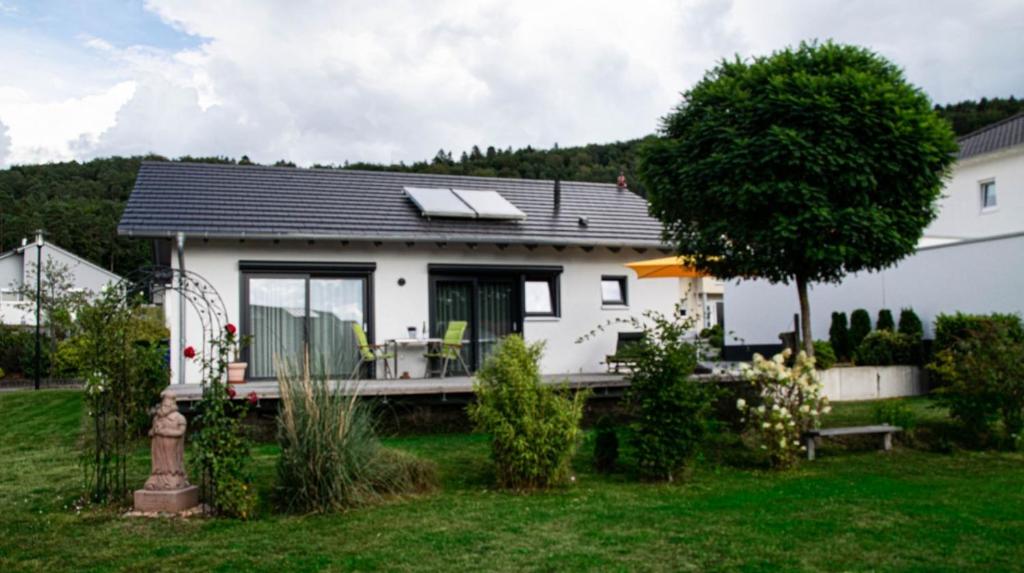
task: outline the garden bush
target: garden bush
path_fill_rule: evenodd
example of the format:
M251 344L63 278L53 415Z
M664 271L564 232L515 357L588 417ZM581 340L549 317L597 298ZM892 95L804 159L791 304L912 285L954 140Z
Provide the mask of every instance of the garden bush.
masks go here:
M643 323L644 339L638 347L627 400L635 417L632 426L632 445L639 472L645 478L673 481L702 444L712 422L713 386L696 380L692 376L697 363L696 348L685 340L692 323L683 319L678 308L671 318L655 312L646 312L647 323Z
M895 331L895 323L891 311L888 309L880 309L878 315L876 323L876 330Z
M4 369L8 375L20 375L26 378L35 378L35 335L34 330L0 325L0 368ZM40 367L42 377L49 377L51 362L51 345L49 337L43 333L40 348Z
M916 363L916 351L917 346L911 337L888 330L880 330L871 333L862 341L855 352L854 361L856 365L869 366L912 365Z
M277 497L283 509L290 512L330 512L367 504L387 494L397 494L427 490L437 484L436 467L415 457L382 447L377 436L375 416L369 404L360 398L356 387L337 386L332 384L321 365L313 376L307 370L286 362L278 365L277 374L281 400L277 421L277 436L281 451L277 466Z
M491 435L491 449L499 485L506 488L521 489L545 488L563 482L569 474L571 459L581 437L580 423L586 396L585 392L570 394L568 389L558 389L543 383L539 368L543 347L541 343L527 345L519 335L511 335L501 341L495 353L478 372L473 385L477 400L468 406L468 413L478 430Z
M863 340L871 331L871 321L870 316L866 310L862 309L857 309L851 314L849 334L850 342L849 350L851 354L851 359L855 354L860 344Z
M815 360L815 367L820 370L826 370L832 367L837 361L835 352L834 352L831 344L827 341L818 340L814 342Z
M834 352L836 359L840 361L849 361L852 356L850 344L850 334L846 314L843 312L833 312L829 332L829 341Z
M996 419L1002 419L1005 440L1016 448L1021 445L1024 428L1024 337L1020 318L1012 315L971 316L959 315L940 317L936 328L943 327L943 344L928 369L943 383L935 392L937 400L948 408L951 415L963 425L971 439L978 444L983 443L989 435Z
M873 416L875 424L886 424L901 427L908 435L912 434L917 425L917 417L905 400L899 399L889 399L877 403L874 408Z
M597 471L603 473L609 473L615 470L619 454L619 442L614 422L606 416L598 420L596 427L596 434L594 452L594 466Z
M770 464L775 467L787 467L796 463L805 447L800 441L803 433L818 426L821 416L829 413L831 408L826 397L822 395L822 385L817 377L813 359L801 352L794 358L792 369L785 364L793 356L788 349L768 360L755 353L752 364L743 365L743 376L756 387L762 401L757 407L741 399L737 401L736 408L742 412L748 425L750 435L755 443L766 455Z
M699 335L701 339L705 340L709 347L721 351L724 349L725 339L724 328L720 325L716 324L708 328L702 329Z

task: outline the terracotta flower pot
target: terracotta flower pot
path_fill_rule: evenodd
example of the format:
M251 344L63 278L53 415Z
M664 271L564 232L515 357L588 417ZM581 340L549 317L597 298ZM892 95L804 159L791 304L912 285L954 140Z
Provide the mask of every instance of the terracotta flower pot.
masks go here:
M247 362L233 362L228 364L228 384L241 384L245 383L245 371L247 366Z

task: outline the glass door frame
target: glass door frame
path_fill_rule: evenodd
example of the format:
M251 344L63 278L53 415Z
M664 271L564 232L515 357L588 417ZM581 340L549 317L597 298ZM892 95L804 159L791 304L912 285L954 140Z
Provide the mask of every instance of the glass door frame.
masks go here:
M364 325L368 342L375 344L374 286L373 281L376 263L354 263L275 261L239 261L240 292L239 315L240 334L244 337L252 334L249 316L249 286L251 278L305 279L305 316L303 322L303 347L308 347L310 340L310 327L308 318L310 313L310 279L354 278L363 279ZM251 345L246 345L241 349L240 360L251 364ZM273 380L273 377L253 377L248 374L252 371L247 369L247 380ZM373 378L375 365L369 365L367 375Z
M433 331L437 315L437 286L439 282L462 282L471 284L471 298L469 328L472 335L469 365L473 373L481 367L480 344L480 305L479 286L480 282L497 281L509 281L512 285L513 300L512 309L513 333L522 335L524 330L524 320L527 315L524 306L524 283L529 278L543 277L553 279L556 285L563 270L562 266L483 265L461 264L428 264L428 295L429 299L428 328ZM557 296L560 290L556 287L552 296ZM552 303L557 305L558 301L553 299Z

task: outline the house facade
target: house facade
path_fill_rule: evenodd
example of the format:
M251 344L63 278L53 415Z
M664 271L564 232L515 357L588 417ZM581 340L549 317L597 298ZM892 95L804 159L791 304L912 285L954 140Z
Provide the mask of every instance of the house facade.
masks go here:
M35 310L33 305L25 300L19 293L23 284L35 285L37 262L41 260L45 278L45 270L50 262L66 267L74 289L89 293L98 293L105 285L118 282L121 277L58 246L44 240L38 243L34 241L30 242L26 240L22 245L0 255L0 324L11 326L35 326Z
M600 372L606 355L614 352L618 331L636 330L620 320L651 310L669 313L680 299L678 279L637 280L624 264L668 252L661 240L661 225L647 214L647 201L621 185L340 170L145 162L119 228L122 235L155 240L160 262L196 273L211 283L223 301L229 317L251 341L244 353L248 379L273 379L276 359L299 360L306 349L335 377L347 378L358 358L353 325L361 325L371 343L391 343L388 351L397 352L397 374L419 379L427 370L421 337L441 337L450 321L467 321L463 357L472 370L480 366L503 336L515 333L547 345L541 368L547 374ZM203 334L200 318L186 305L184 330L179 329L178 298L170 294L165 301L174 357L188 344L200 348ZM175 382L199 382L196 364L171 362ZM605 328L581 343L578 338L605 324ZM382 376L382 367L363 375Z
M866 309L874 319L882 307L897 313L902 308L913 308L924 322L925 336L931 338L934 319L938 314L958 312L983 313L997 312L1024 313L1024 193L1024 114L1019 114L960 138L958 158L940 200L938 216L924 233L917 252L891 268L878 272L851 273L838 284L811 284L812 331L817 339L827 339L831 312L838 311L849 313L858 308ZM725 323L727 358L746 359L753 352L771 353L781 348L778 333L793 330L794 316L800 311L794 286L773 285L763 280L733 281L727 285L729 304Z

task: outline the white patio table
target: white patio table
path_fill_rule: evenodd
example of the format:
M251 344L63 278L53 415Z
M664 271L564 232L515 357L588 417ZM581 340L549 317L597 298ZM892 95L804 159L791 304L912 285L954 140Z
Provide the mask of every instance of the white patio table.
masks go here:
M433 344L439 344L444 341L439 338L396 338L387 340L386 339L385 344L389 344L393 346L394 350L394 375L397 379L401 377L401 373L399 369L399 357L401 349L406 348L411 348L422 347L426 349Z

